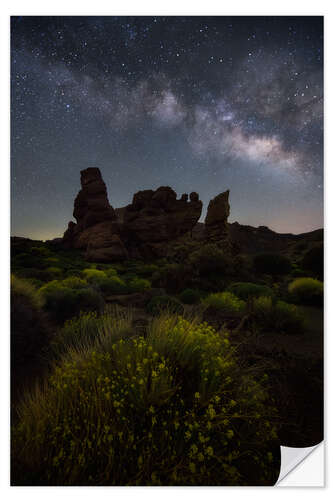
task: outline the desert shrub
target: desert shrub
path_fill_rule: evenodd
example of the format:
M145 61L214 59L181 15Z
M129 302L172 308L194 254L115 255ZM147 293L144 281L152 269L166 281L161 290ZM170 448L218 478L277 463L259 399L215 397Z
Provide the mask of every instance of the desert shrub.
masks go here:
M137 277L129 281L127 285L130 292L142 292L151 288L151 284L149 280Z
M103 301L100 295L97 291L90 288L81 288L77 289L71 288L56 280L54 280L41 287L38 293L45 300L44 309L49 312L55 321L62 323L66 320L74 316L78 315L81 311L100 310L103 305Z
M98 270L94 269L86 269L83 271L83 275L88 282L92 285L98 288L102 293L107 294L120 294L128 292L128 288L123 280L119 277L115 275L107 275L105 271Z
M55 257L47 257L49 258L45 258L44 261L48 264L57 264L59 263L59 259Z
M201 297L200 292L197 290L192 289L188 288L188 289L183 290L179 296L179 298L183 304L195 304L199 302Z
M246 300L251 297L266 296L274 296L273 290L267 286L263 285L259 285L254 283L246 283L238 282L240 283L235 283L229 286L227 290L243 300L247 301Z
M41 352L42 347L48 342L48 329L43 315L41 309L43 302L36 289L28 282L12 275L11 280L11 352L12 374L14 378L18 375L17 371L22 367L29 365L35 362Z
M77 317L65 322L64 326L59 330L53 338L50 348L51 356L57 359L64 358L70 360L76 359L78 355L82 357L92 348L105 349L118 340L130 336L132 332L132 316L129 310L123 310L116 307L106 307L104 313L99 315L94 312L82 313Z
M205 276L210 275L216 275L216 273L224 275L230 272L231 268L231 262L229 258L225 255L223 251L213 244L207 244L194 252L189 256L189 262L192 267L201 275Z
M12 432L12 447L14 484L70 485L268 485L275 484L280 468L279 451L274 423L275 412L268 403L264 380L256 381L250 373L239 367L227 337L217 333L209 326L174 317L157 318L151 326L147 339L141 338L121 339L113 343L108 350L95 349L71 362L66 361L56 368L43 390L38 390L24 401L20 409L20 419Z
M181 314L184 312L184 308L182 304L176 299L167 295L161 295L152 298L148 303L146 307L147 312L152 315L157 315L163 312L168 312L172 314Z
M210 308L224 313L228 315L236 315L243 314L246 310L246 303L235 295L229 292L221 292L208 295L202 302L205 309Z
M264 274L268 274L273 276L284 275L290 273L292 268L290 259L282 255L276 254L270 254L260 254L255 256L253 261L254 267L256 272Z
M321 279L323 278L324 258L324 250L323 245L313 247L313 248L306 252L301 262L301 267L304 269L313 273Z
M271 297L262 296L254 299L251 305L253 317L256 325L262 330L281 333L296 334L303 332L304 322L301 313L295 305L280 301L274 302Z
M323 283L320 281L312 278L306 277L298 278L291 282L288 287L288 290L292 299L297 303L308 305L322 305L323 301Z

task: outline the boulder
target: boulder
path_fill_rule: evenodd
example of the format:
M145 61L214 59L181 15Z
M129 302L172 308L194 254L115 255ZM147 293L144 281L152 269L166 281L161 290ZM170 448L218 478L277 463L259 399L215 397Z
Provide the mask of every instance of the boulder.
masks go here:
M208 206L207 213L205 221L205 239L212 242L217 243L221 243L229 240L229 232L227 220L230 213L229 196L229 190L221 193L211 200L210 201Z

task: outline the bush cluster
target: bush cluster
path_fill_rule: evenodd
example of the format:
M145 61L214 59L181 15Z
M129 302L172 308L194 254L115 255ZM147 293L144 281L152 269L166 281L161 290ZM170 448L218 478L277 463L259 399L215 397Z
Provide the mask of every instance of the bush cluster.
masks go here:
M238 365L226 336L215 332L210 326L175 317L166 317L153 320L147 338L119 339L106 348L102 344L80 357L60 364L49 379L43 391L38 391L24 402L20 410L20 419L13 431L12 446L15 485L15 472L26 471L20 484L69 485L272 485L276 480L280 470L279 455L275 453L276 431L272 422L274 411L267 403L267 394L262 384Z

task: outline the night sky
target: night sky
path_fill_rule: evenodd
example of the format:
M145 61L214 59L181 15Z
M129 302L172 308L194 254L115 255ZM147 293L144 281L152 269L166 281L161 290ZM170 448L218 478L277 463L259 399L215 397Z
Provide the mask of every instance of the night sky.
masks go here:
M322 17L12 17L11 22L11 143L12 234L45 240L62 235L72 217L74 199L80 187L80 170L93 166L99 167L107 186L110 204L115 208L129 204L135 191L169 185L179 194L197 191L204 203L203 218L210 198L230 188L231 214L229 220L254 226L265 225L279 232L300 233L322 227L323 197L323 34Z

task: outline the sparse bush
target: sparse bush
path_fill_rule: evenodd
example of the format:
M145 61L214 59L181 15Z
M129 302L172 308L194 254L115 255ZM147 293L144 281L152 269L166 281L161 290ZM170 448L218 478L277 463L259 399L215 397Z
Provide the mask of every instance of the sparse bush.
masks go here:
M271 297L261 296L253 300L252 307L252 314L257 327L268 332L273 332L291 334L303 333L304 323L301 313L295 305L280 301L274 302Z
M152 298L148 303L146 307L147 312L152 315L157 315L163 312L167 312L171 314L183 314L184 308L182 304L176 299L167 295L161 295Z
M247 301L246 300L251 297L268 296L274 296L273 290L267 286L263 285L259 285L254 283L245 283L239 282L241 283L235 283L229 286L227 290L243 300Z
M288 287L288 290L292 299L297 303L308 305L322 305L323 301L323 283L318 280L312 278L306 277L298 278L291 282Z
M56 368L43 390L38 390L24 401L20 409L20 419L12 433L13 484L67 485L268 485L275 484L280 468L279 445L276 441L276 430L271 420L276 414L269 404L263 380L259 382L238 365L226 336L215 332L210 326L174 317L161 317L152 324L147 339L141 337L115 341L108 350L96 348L70 362L66 361Z
M278 254L265 254L255 255L253 262L254 266L256 272L264 274L268 274L274 276L285 275L291 272L292 267L290 259L282 255Z
M182 303L187 304L195 304L199 302L201 297L199 291L197 290L192 289L188 288L188 289L183 290L179 296L180 299Z
M214 309L227 315L239 315L243 314L246 310L246 303L235 295L229 292L221 292L208 295L202 302L205 309L209 308Z

